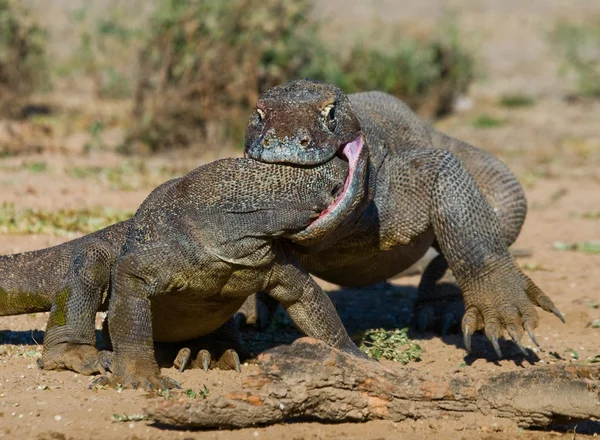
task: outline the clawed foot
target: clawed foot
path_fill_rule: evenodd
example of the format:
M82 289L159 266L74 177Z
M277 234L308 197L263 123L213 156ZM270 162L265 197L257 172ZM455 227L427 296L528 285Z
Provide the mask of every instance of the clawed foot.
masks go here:
M166 390L176 388L181 388L178 382L166 376L154 375L127 375L122 377L113 375L102 375L93 380L88 388L91 388L109 386L116 389L121 388L136 389L140 388L147 391Z
M498 342L505 329L513 341L524 355L528 354L521 342L525 330L535 345L539 346L533 331L538 326L539 320L535 306L554 314L564 323L564 318L551 299L524 274L515 267L514 270L499 270L488 274L485 280L480 280L472 287L468 287L464 294L466 311L462 320L462 328L466 350L471 351L471 335L478 330L484 330L498 357L503 357Z
M208 350L200 350L194 360L192 360L190 348L182 348L179 352L173 364L181 373L187 368L201 368L205 371L216 368L223 370L234 370L239 373L241 370L240 359L238 353L232 349L227 350L215 361Z
M112 358L112 353L103 351L99 352L94 346L85 344L60 343L44 347L42 356L38 361L38 365L41 369L48 370L70 370L84 375L105 374L107 370L110 370Z

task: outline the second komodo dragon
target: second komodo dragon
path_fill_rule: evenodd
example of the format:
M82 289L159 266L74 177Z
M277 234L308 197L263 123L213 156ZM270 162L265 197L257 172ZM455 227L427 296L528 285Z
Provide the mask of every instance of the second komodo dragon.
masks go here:
M356 143L346 149L347 161L337 158L317 167L270 165L246 159L226 159L200 167L186 176L166 182L151 193L132 219L57 247L5 257L1 260L0 315L52 310L45 341L55 348L52 357L43 358L41 362L74 362L95 371L101 371L94 345L94 315L109 294L108 324L113 348L112 377L100 376L98 383L120 384L127 387L164 388L174 384L161 376L153 351L153 341L174 342L190 340L212 332L228 320L250 294L262 289L282 303L302 332L357 355L362 355L349 338L328 297L292 257L287 239L293 240L301 230L305 238L329 223L333 228L363 201L367 154Z
M295 249L295 255L307 270L328 281L345 286L363 286L386 280L411 266L433 245L440 253L425 270L419 288L420 302L430 294L449 266L462 290L465 308L462 324L466 349L470 349L471 333L483 329L500 357L498 340L505 328L516 344L525 351L519 340L526 329L535 342L533 331L538 324L536 305L563 318L552 302L516 265L507 248L517 237L526 215L526 201L521 186L505 165L489 153L438 132L395 97L376 91L347 95L333 85L310 80L297 80L266 91L259 99L246 131L246 156L265 162L313 166L333 158L349 143L363 142L369 154L368 204L354 223L345 223L319 240L306 241ZM421 314L422 327L427 327L428 314ZM448 323L456 318L448 313L445 318Z

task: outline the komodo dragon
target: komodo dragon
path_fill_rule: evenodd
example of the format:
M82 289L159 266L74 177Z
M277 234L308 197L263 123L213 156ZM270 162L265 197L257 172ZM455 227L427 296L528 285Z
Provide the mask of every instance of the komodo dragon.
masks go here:
M246 129L245 156L265 162L313 166L334 157L350 142L364 142L369 154L368 205L355 224L346 223L329 234L326 240L308 240L293 249L295 256L308 271L328 281L345 286L363 286L386 280L411 266L432 246L441 253L427 266L420 283L418 296L424 305L420 316L421 328L427 327L432 316L427 302L436 283L450 267L462 292L465 309L462 325L465 346L470 352L472 332L484 329L497 354L501 358L498 340L505 328L514 342L525 352L520 340L525 330L537 345L533 331L538 325L536 305L565 321L553 303L516 265L507 248L517 238L526 214L526 200L520 184L504 164L489 153L436 131L398 99L382 92L370 92L346 95L335 86L311 80L297 80L268 90L260 96ZM456 317L448 313L444 318L444 328Z
M308 274L295 263L283 238L293 238L296 232L303 230L303 237L319 236L328 224L334 227L345 218L344 212L354 212L365 196L366 157L365 150L357 143L346 148L347 161L336 159L315 167L269 165L247 159L223 160L201 167L184 177L163 184L149 195L133 219L55 248L5 258L4 276L9 279L11 263L17 274L8 283L4 279L0 293L0 313L11 314L45 310L53 303L48 336L57 328L70 328L62 333L69 348L85 346L80 364L88 365L98 358L93 343L93 318L108 287L110 291L109 324L111 340L115 353L111 368L114 377L101 376L101 382L147 388L172 386L172 381L160 378L152 347L153 341L175 342L193 339L213 331L230 318L248 295L261 288L281 302L304 332L357 355L362 355L348 337L330 301ZM47 282L38 279L25 290L21 282L26 268L34 268L37 262L47 268ZM62 279L53 278L50 261L57 256ZM92 365L93 372L102 370L98 365ZM75 342L80 333L88 336Z

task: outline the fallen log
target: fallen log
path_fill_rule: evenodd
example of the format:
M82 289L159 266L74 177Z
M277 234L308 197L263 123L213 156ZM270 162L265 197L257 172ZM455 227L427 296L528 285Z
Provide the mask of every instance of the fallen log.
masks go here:
M146 409L147 414L158 423L189 428L239 428L300 420L313 420L325 422L362 422L378 419L397 421L422 418L459 417L466 413L473 412L513 419L523 428L542 427L600 417L600 369L596 367L574 366L549 366L501 373L494 377L473 379L465 372L436 376L430 375L416 369L358 359L334 349L314 339L302 338L291 345L277 347L259 356L259 372L243 380L243 390L203 400L163 401Z

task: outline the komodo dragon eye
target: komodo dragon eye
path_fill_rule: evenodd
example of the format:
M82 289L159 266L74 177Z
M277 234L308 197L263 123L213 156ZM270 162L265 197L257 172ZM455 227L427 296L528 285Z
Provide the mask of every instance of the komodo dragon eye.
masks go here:
M325 121L324 121L329 130L333 132L337 126L337 122L335 116L336 112L335 107L335 102L324 107L321 111L321 115Z
M258 125L263 123L265 118L265 115L264 111L258 108L257 108L255 113L256 113Z

